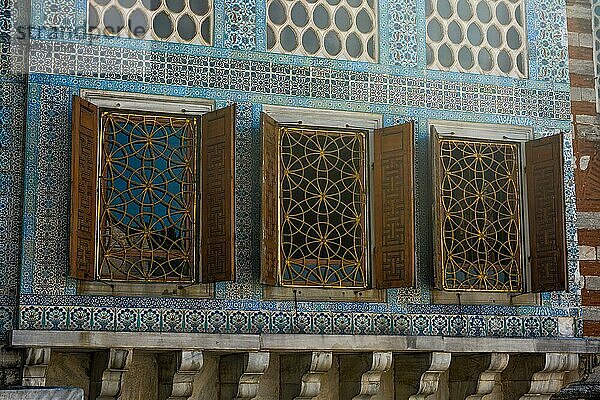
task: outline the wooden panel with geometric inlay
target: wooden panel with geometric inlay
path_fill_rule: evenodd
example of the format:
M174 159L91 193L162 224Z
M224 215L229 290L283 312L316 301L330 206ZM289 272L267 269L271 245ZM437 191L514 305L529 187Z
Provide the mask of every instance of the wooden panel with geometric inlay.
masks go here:
M74 96L72 114L72 149L71 172L71 212L70 227L71 231L70 244L70 275L78 279L89 280L94 280L95 252L96 202L97 166L98 116L98 110L96 106L78 96Z
M202 282L208 283L220 281L231 281L235 279L234 246L234 172L235 104L226 108L214 111L202 116L201 174L202 178L201 204L202 224L201 244L202 264Z
M279 125L275 120L265 113L261 113L261 122L263 159L262 170L262 218L261 279L262 283L269 285L276 285L278 281L279 253L279 187L278 183L279 163L279 154L278 150L279 144Z
M567 279L565 223L565 208L563 184L563 135L559 134L526 143L526 163L530 244L531 260L531 271L532 291L537 292L548 291L565 290L567 286Z
M414 200L413 196L414 180L413 163L414 123L410 122L405 124L381 129L375 131L374 193L374 216L375 250L374 255L375 285L379 288L385 288L411 286L414 284Z

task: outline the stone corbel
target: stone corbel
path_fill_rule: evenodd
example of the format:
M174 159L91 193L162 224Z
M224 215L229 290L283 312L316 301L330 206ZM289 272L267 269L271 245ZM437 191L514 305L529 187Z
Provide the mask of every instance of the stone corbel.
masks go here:
M436 394L438 391L440 380L443 374L449 369L451 361L451 353L433 352L431 355L431 363L429 369L422 374L420 381L420 388L417 394L410 396L409 400L433 400L437 398Z
M23 373L22 386L45 386L46 374L51 355L51 348L27 348L25 354L25 360L23 368Z
M107 351L104 351L97 354L94 361L94 368L92 381L91 383L90 398L100 400L119 400L121 396L124 373L129 370L131 363L133 353L133 349L116 349L112 348Z
M247 354L247 363L244 371L239 380L238 392L235 400L247 400L254 399L258 394L260 384L260 380L269 366L270 358L270 352L251 352Z
M381 386L381 378L383 374L391 368L392 362L392 352L373 352L372 365L370 370L364 373L361 378L361 389L360 394L354 397L353 400L369 400L380 392Z
M578 354L564 353L546 353L545 367L542 371L534 373L532 377L531 384L529 392L521 397L520 400L548 400L570 382L565 382L565 377L567 374L577 370L579 365L579 359Z
M331 368L332 364L333 356L331 352L313 352L312 355L310 368L308 372L303 375L300 395L293 400L311 400L320 394L321 388L321 381L324 374Z
M202 372L204 365L204 356L202 351L192 350L182 350L172 354L161 355L161 369L159 373L160 377L160 400L187 400L193 396L193 385L194 379Z
M501 383L501 375L508 365L509 359L509 354L505 353L490 353L490 360L486 370L479 375L476 392L465 399L468 400L502 400Z

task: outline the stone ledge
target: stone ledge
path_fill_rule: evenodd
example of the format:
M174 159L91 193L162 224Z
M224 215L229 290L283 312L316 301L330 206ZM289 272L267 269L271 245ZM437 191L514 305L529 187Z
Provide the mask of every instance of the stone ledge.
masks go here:
M15 388L3 390L0 390L0 400L84 400L84 391L80 388L29 388L25 387L23 388Z
M341 335L271 334L254 335L240 334L164 333L116 332L78 331L38 331L16 330L10 333L10 344L15 347L42 347L80 349L131 348L150 350L183 349L193 349L228 352L253 351L295 352L316 351L351 352L385 351L402 352L432 352L483 353L487 352L530 353L562 352L569 353L600 353L600 339L564 338L522 338L413 336Z

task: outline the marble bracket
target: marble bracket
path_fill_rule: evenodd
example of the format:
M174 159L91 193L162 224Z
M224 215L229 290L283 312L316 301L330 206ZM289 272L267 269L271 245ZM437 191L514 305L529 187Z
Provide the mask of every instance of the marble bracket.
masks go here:
M542 371L534 373L531 380L531 384L529 392L522 396L519 400L548 400L570 382L565 382L566 375L578 369L579 365L579 359L578 354L562 353L546 353L545 358L545 365Z
M476 392L465 399L468 400L502 400L501 375L508 365L510 355L507 353L491 353L487 369L480 374L478 379Z
M328 372L332 365L333 357L332 352L312 352L310 370L303 375L300 395L293 400L312 400L320 394L321 390L321 382L324 374Z
M381 387L381 378L383 374L391 368L392 362L392 352L372 352L372 364L370 370L362 374L361 379L361 390L359 394L352 399L354 400L368 400L380 393Z
M51 348L37 348L34 347L25 349L25 361L23 367L23 371L22 386L38 386L42 387L45 386L47 369L51 358Z
M236 400L247 400L254 399L258 394L261 378L269 366L270 358L270 352L251 352L247 354L247 362L244 371L239 380L238 390Z
M181 350L174 353L168 353L159 355L160 363L161 367L159 371L160 386L159 395L159 400L189 400L193 395L193 384L194 380L202 371L204 367L204 355L202 351L196 350Z
M447 372L450 366L451 360L451 353L437 352L433 352L431 355L431 362L428 370L423 373L420 380L420 387L417 394L410 396L409 400L433 400L438 398L436 395L443 374Z
M121 396L124 374L128 371L131 364L133 353L133 349L120 349L112 348L107 351L103 351L96 354L93 362L92 379L90 391L90 398L100 400L120 400Z

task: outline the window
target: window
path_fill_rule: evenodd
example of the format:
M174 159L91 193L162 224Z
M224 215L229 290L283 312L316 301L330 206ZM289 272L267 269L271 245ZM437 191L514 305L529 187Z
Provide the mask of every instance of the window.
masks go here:
M336 116L328 116L331 126L314 126L304 121L319 122L317 110L306 110L290 116L292 123L279 123L267 114L262 115L263 153L263 184L262 281L270 285L363 289L372 285L379 288L413 285L414 252L412 183L413 179L413 123L369 131L364 121L353 121L347 114L336 121ZM369 174L369 137L374 137L373 156L373 177ZM286 118L286 113L274 108L273 116Z
M375 0L319 0L305 1L283 0L267 0L267 50L282 53L295 54L349 60L377 62L377 14Z
M444 290L457 291L524 292L527 287L526 280L529 276L531 291L559 290L566 287L566 253L562 164L562 135L529 141L527 129L509 128L472 124L454 125L447 123L437 123L432 126L436 222L435 244L437 271L437 286ZM528 260L530 254L530 269L525 268Z
M106 110L101 113L101 125L100 136L101 150L99 240L99 279L116 280L169 281L191 281L194 275L196 240L195 226L196 222L196 135L200 118L183 116L142 114L138 112L114 110Z
M426 0L427 26L427 38L426 55L428 68L450 71L491 74L521 78L527 77L527 60L524 0L495 0L491 1L475 0Z
M114 36L197 44L212 45L213 0L92 0L88 0L88 33Z
M99 104L118 108L102 108L75 95L73 105L73 133L71 231L71 275L80 279L137 282L210 282L233 279L233 130L234 106L207 113L207 105L193 106L188 111L175 101L168 105L159 104L166 99L154 99L154 103L124 96L120 102L101 94L89 96ZM194 108L204 115L194 114ZM171 113L176 108L180 114Z

